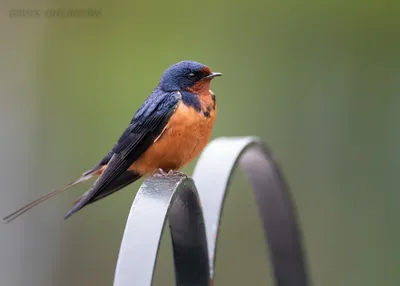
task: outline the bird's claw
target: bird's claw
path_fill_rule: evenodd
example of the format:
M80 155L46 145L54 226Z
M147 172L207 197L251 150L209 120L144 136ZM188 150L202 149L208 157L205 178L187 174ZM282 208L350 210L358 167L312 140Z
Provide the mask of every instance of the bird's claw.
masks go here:
M187 179L187 175L183 173L178 171L170 170L168 173L168 175L183 176L185 176Z
M154 175L159 176L164 176L162 177L166 176L181 175L186 176L184 177L188 178L187 175L181 172L173 170L169 170L168 172L165 172L163 169L159 168L157 173Z
M159 168L158 171L157 175L165 176L169 174L167 173L163 170L164 169Z

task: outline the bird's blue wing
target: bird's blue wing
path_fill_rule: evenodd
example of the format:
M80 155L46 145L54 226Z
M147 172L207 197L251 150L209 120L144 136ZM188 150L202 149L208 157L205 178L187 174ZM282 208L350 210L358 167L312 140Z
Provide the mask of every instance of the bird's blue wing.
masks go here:
M143 104L136 113L131 122L111 151L112 155L107 164L107 166L92 187L73 207L64 217L67 218L80 209L93 201L107 191L108 187L132 165L151 145L160 134L177 108L180 98L179 93L166 93L156 89Z

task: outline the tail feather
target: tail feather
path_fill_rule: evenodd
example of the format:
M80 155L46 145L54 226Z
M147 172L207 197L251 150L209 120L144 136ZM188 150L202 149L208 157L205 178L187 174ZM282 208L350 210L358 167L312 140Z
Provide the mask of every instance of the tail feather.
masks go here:
M22 207L10 214L3 218L4 223L9 223L23 214L37 205L62 192L72 187L89 179L94 176L94 172L90 173L85 173L78 179L70 183L59 189L53 191L41 197Z
M78 211L85 206L93 203L108 196L132 183L141 178L140 174L136 172L127 170L113 182L108 185L106 189L105 189L100 193L93 197L82 205L80 204L82 200L86 197L90 190L86 192L76 201L75 201L74 205L70 211L63 217L66 219Z

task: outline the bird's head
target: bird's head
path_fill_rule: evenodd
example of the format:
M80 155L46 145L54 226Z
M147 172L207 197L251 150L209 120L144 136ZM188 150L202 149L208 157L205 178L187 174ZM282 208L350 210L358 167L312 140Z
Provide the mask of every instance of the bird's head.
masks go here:
M162 90L167 91L188 91L199 92L203 90L209 90L210 82L214 77L222 75L221 73L211 72L210 68L200 63L192 61L183 61L169 67L164 73L160 81L159 86Z

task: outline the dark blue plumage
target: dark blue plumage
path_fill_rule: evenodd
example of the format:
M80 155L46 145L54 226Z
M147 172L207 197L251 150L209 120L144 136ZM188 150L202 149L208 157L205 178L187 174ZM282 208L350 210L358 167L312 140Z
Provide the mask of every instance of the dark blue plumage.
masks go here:
M185 91L186 89L194 84L205 75L202 71L206 66L202 64L192 61L183 61L169 67L164 73L159 82L158 87L162 90L167 92L178 91ZM189 78L188 76L191 72L195 75L193 78Z
M198 96L195 94L191 92L186 91L183 91L181 92L182 96L182 100L184 104L190 107L192 107L198 112L202 111L201 110L201 103Z

